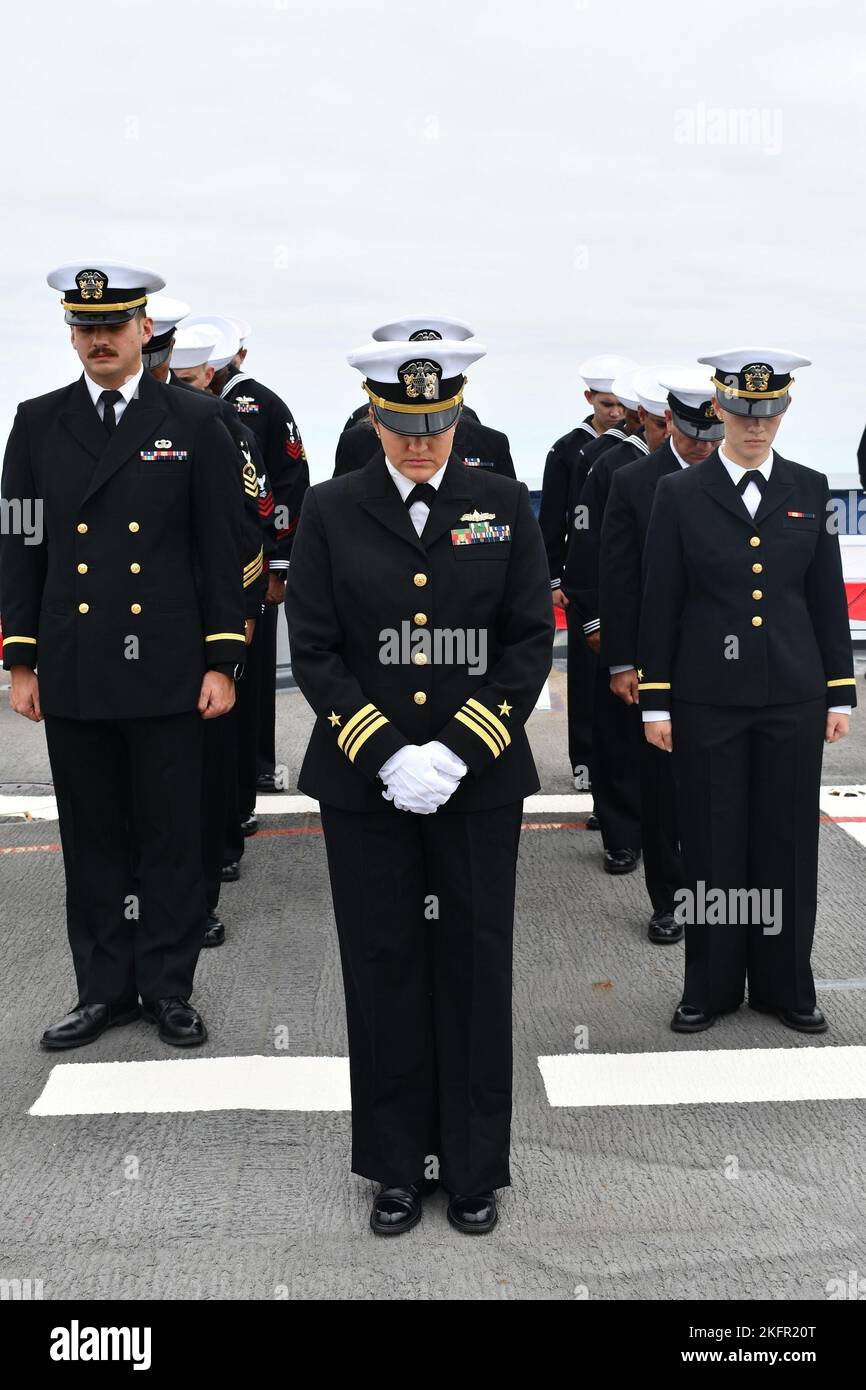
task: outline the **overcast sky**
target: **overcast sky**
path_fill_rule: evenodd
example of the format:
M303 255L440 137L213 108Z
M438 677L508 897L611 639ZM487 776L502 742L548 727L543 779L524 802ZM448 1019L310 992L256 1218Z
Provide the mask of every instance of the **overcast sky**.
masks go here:
M783 453L832 474L851 472L866 415L864 318L866 58L864 7L853 0L653 0L443 0L428 4L389 0L42 0L5 10L3 185L6 233L0 267L4 312L0 408L7 429L17 400L55 388L78 374L55 292L45 285L45 271L70 258L127 260L152 266L195 311L237 314L253 322L248 369L286 398L304 434L314 481L330 475L338 430L363 393L344 356L378 323L417 310L449 313L471 322L490 354L472 369L467 398L486 422L508 432L520 476L538 479L548 446L585 414L576 364L598 351L619 351L646 363L687 360L720 346L768 343L808 355L777 443Z

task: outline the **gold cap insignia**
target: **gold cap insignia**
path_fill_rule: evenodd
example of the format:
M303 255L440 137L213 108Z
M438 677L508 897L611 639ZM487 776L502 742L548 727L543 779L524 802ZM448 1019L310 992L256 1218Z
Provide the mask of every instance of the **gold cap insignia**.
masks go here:
M714 406L712 400L711 400L706 403L703 410L704 417L710 419L715 416Z
M481 512L476 509L472 512L461 515L460 520L470 522L481 522L495 519L495 513L489 513Z
M92 300L101 300L107 284L107 277L101 272L94 269L85 269L78 273L76 281L82 300L87 301Z
M771 368L765 364L757 363L744 368L743 372L746 390L750 391L763 392L768 389L772 374Z
M412 399L439 400L439 379L442 369L432 361L419 361L406 362L399 370L399 375L404 385L408 397Z

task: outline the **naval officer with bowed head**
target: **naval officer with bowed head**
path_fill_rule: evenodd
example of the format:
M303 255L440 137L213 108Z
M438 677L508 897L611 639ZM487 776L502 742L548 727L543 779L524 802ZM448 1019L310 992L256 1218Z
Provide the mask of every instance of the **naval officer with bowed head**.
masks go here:
M514 478L515 474L508 437L502 432L482 424L463 400L454 438L453 452L468 467L489 469L503 476ZM398 341L420 342L441 340L466 341L474 337L474 330L461 321L428 315L417 315L403 318L380 326L372 331L372 339L377 342ZM336 451L334 477L364 466L382 447L370 421L369 405L363 405L353 412L340 437Z
M845 736L856 690L838 536L831 525L827 476L782 457L772 446L791 398L792 371L809 361L786 350L754 347L721 351L699 359L711 367L715 409L724 425L724 441L706 460L659 479L646 541L644 590L638 644L638 689L646 736L659 749L673 750L686 893L682 898L686 945L684 990L670 1026L677 1032L699 1032L742 1003L747 982L750 1006L803 1033L824 1032L828 1024L817 1005L810 961L816 913L820 777L823 745Z
M64 294L61 302L83 373L73 384L20 404L7 446L2 495L44 508L43 536L37 546L11 534L2 547L4 666L11 671L11 704L18 714L45 722L66 873L68 930L78 986L78 1002L41 1040L46 1049L69 1049L92 1041L108 1028L140 1017L156 1024L161 1040L179 1047L201 1044L208 1034L189 998L206 920L199 829L202 721L223 716L234 703L234 674L244 653L243 594L237 544L242 510L235 450L223 424L195 395L162 385L145 372L141 356L152 335L146 296L164 285L162 278L143 268L95 260L61 266L47 280ZM132 852L137 853L138 883L131 892Z
M553 620L543 543L524 484L465 466L452 453L467 367L485 354L480 342L440 339L371 342L348 357L362 375L382 453L363 469L312 487L305 500L290 569L287 606L294 674L317 716L298 785L320 802L346 995L352 1093L352 1169L383 1185L372 1203L371 1227L379 1235L398 1235L420 1220L424 1180L439 1176L450 1197L447 1217L458 1231L484 1234L497 1222L496 1190L509 1184L511 1093L511 963L516 861L524 798L540 785L524 727L551 667Z

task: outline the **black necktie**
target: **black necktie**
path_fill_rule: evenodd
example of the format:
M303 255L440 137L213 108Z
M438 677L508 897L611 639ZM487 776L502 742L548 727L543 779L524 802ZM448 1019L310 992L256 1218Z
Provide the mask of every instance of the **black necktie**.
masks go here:
M430 483L424 483L415 485L404 501L408 510L416 502L423 502L431 509L436 497L436 490Z
M117 424L115 413L115 404L123 399L121 391L116 390L106 390L101 393L99 399L103 406L102 422L108 434L113 434Z
M767 481L763 474L757 469L746 470L743 476L736 485L739 493L742 496L750 482L754 482L762 495Z

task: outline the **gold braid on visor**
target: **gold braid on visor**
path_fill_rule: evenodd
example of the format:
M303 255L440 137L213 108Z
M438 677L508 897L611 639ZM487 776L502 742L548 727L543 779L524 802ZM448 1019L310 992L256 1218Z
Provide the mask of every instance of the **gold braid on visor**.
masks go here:
M427 401L418 405L395 402L382 397L374 393L365 381L363 388L374 405L380 408L401 413L410 413L425 414L436 413L449 409L462 401L464 388L462 386L458 393L452 397L443 401Z
M787 386L780 389L772 391L755 392L736 388L720 381L714 376L711 380L720 392L742 398L758 400L774 399L786 394L795 380L792 376Z

